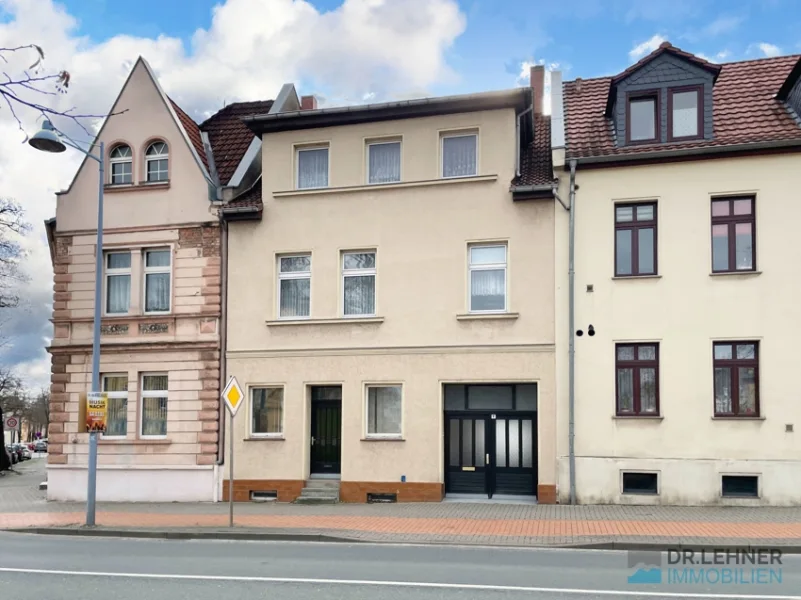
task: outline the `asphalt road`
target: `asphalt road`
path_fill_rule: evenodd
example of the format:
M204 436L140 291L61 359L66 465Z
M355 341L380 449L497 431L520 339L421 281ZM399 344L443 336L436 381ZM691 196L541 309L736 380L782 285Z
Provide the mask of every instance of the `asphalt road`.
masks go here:
M781 583L740 585L694 584L628 585L627 553L614 551L354 544L347 543L178 541L96 538L0 533L0 598L46 598L50 600L144 600L224 600L230 598L279 598L283 600L350 599L456 600L467 598L490 600L526 598L530 600L623 598L645 600L704 598L801 599L801 556L783 556Z

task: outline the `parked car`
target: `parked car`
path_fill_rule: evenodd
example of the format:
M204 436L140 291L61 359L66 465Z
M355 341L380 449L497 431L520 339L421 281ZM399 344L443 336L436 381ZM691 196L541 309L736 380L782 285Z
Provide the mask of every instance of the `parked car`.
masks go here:
M33 455L33 454L26 444L19 444L19 451L21 454L22 460L31 460Z
M13 450L12 446L10 444L5 446L5 449L9 456L11 461L12 466L13 465L19 462L17 453Z
M16 454L19 462L26 460L23 452L23 448L22 444L16 443L15 443L11 445L13 450Z
M42 452L46 453L47 451L47 442L41 440L37 442L36 443L34 449L37 452Z

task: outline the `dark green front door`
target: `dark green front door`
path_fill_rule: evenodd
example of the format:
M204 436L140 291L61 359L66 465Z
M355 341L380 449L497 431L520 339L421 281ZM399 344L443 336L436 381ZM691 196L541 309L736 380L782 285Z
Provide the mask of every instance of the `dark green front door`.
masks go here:
M311 389L311 459L310 470L311 474L339 474L341 470L341 386L318 386Z

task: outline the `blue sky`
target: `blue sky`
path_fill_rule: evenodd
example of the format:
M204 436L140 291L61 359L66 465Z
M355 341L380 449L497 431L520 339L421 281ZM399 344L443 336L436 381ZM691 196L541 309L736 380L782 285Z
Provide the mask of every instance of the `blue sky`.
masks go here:
M773 53L790 54L801 53L801 1L793 0L574 0L569 3L535 0L458 0L466 20L466 28L444 55L458 75L456 80L430 86L435 94L510 87L523 61L539 60L560 65L568 78L598 76L618 72L639 55L630 53L637 46L659 36L686 50L701 54L715 61L743 60ZM113 0L66 0L62 3L80 22L77 34L87 36L96 43L120 34L152 38L162 35L180 38L191 49L191 36L196 29L209 27L216 0L138 0L132 3ZM311 0L320 13L334 10L342 4L341 0Z

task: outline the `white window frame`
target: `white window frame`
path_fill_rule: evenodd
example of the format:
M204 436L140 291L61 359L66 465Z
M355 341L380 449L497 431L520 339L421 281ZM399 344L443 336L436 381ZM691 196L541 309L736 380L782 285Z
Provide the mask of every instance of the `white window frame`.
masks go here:
M311 190L326 189L330 187L331 179L331 153L330 144L326 143L317 143L315 144L305 144L301 146L295 146L295 152L294 183L295 189L300 191ZM299 174L300 153L306 151L324 150L323 149L327 151L327 186L305 187L300 186Z
M376 316L378 304L377 301L378 288L377 283L377 250L373 249L368 249L364 250L347 250L341 252L340 261L341 286L340 299L340 313L343 318L367 318ZM369 314L345 314L345 278L356 276L374 276L374 312ZM345 260L345 256L350 254L374 254L374 259L375 267L371 268L357 269L345 269L344 264Z
M479 132L475 130L466 130L462 131L442 132L440 135L440 152L439 177L442 179L455 179L474 176L477 176L479 172ZM458 137L474 137L476 151L475 172L471 175L458 175L446 176L444 173L444 140L447 138L455 138Z
M109 283L109 277L121 275L129 275L129 290L132 290L132 270L131 266L124 268L109 268L109 256L113 254L126 254L131 255L131 251L120 250L122 251L113 250L105 252L104 261L104 276L103 283L104 287L103 300L103 312L104 316L122 316L131 314L131 300L129 291L128 311L124 312L108 312L108 295L110 290ZM132 256L129 264L132 264Z
M282 254L276 255L277 286L276 287L276 317L280 320L295 320L310 319L312 312L312 255L310 251L305 253ZM281 281L290 279L309 279L309 314L305 316L281 316ZM303 257L308 257L310 262L308 271L297 272L289 272L285 273L281 271L281 259L286 258L300 258Z
M129 391L121 392L105 392L105 383L107 378L114 378L125 377L129 387L130 387L130 381L128 373L122 372L117 373L105 373L101 374L101 389L106 393L108 398L120 399L123 398L127 400L129 399ZM102 439L114 440L117 439L126 439L128 426L127 410L128 406L126 402L126 434L121 436L119 435L113 435L101 434Z
M509 261L509 250L507 242L489 242L485 243L474 243L468 244L468 253L467 257L468 265L468 278L467 293L468 313L473 314L500 314L507 313L509 308L509 271L508 267ZM503 309L495 310L474 310L472 307L472 274L474 271L489 270L498 270L501 269L504 271L504 305ZM477 248L495 248L503 247L505 255L505 263L493 263L474 265L472 263L472 249Z
M165 140L158 139L150 141L145 150L145 167L144 178L146 183L151 184L165 183L169 182L170 171L169 158L169 146ZM167 160L167 178L163 179L149 180L149 162L157 160ZM160 154L149 156L148 152L152 146L159 143L164 144L165 150L164 154Z
M168 389L162 390L145 390L144 379L147 376L163 376L167 378L168 388L169 386L169 374L166 372L142 372L139 377L139 390L140 406L138 422L138 437L141 439L166 439L168 435L146 435L143 433L144 401L147 398L167 398L167 430L169 427L169 394Z
M123 143L121 143L114 146L109 154L109 161L110 165L109 170L109 185L133 185L134 181L133 158L133 151L130 145ZM116 164L122 164L125 163L131 163L131 181L118 183L114 181L114 170L113 166ZM124 157L112 157L115 151L123 147L127 148L130 156Z
M143 314L150 315L155 315L170 314L172 310L173 305L172 301L174 292L173 287L173 270L174 256L170 247L160 247L156 248L146 248L142 250L142 306ZM147 311L147 274L157 274L159 273L168 273L170 290L169 297L169 308L165 311ZM170 263L168 267L147 267L147 254L150 252L164 252L168 252L170 257Z
M397 382L371 382L364 385L364 433L365 439L403 439L405 420L404 416L405 396L404 384ZM386 388L388 387L395 387L400 388L401 408L401 424L399 433L369 433L369 390L373 388Z
M366 142L366 169L365 178L367 185L389 185L403 182L403 171L402 167L403 149L402 139L392 138L388 139L384 139L370 140ZM387 145L390 144L397 144L399 147L399 169L398 167L399 178L397 181L387 182L370 182L370 150L372 146L383 145Z
M284 384L249 384L247 388L249 410L248 411L248 430L250 438L261 438L284 439L286 412L286 390ZM281 408L281 420L280 427L281 431L277 433L262 433L253 431L253 401L252 394L255 389L282 389Z

